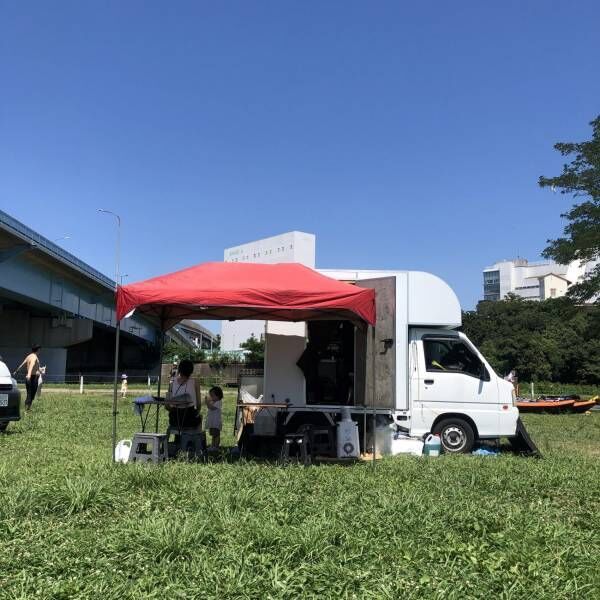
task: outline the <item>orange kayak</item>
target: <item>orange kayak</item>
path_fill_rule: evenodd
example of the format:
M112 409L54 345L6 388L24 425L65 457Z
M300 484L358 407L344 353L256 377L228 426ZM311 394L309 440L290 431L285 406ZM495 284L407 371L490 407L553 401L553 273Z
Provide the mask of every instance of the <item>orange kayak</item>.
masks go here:
M567 412L571 410L575 403L575 400L569 399L564 400L550 401L546 400L523 402L523 401L515 403L520 412L525 412L538 413L545 412L552 413Z
M594 407L596 403L596 399L592 399L585 401L575 401L571 411L578 413L582 413L587 411Z

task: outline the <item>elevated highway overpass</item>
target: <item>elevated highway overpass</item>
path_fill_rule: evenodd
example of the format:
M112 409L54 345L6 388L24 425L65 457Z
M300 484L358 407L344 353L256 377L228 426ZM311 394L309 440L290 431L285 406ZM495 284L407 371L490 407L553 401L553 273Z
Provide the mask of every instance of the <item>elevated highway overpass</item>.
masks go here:
M41 364L48 364L48 373L59 377L65 373L92 372L104 373L113 369L115 317L114 295L115 283L109 278L62 248L4 212L0 210L0 353L11 370L17 366L33 343L42 345ZM137 371L145 373L155 368L157 363L159 334L156 325L142 316L133 316L122 323L121 368L132 374Z

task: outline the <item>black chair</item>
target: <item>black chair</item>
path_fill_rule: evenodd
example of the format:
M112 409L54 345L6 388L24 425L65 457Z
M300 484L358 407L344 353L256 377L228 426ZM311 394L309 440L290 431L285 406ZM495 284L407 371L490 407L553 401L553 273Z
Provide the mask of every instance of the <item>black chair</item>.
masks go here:
M327 427L314 427L309 430L310 447L312 455L315 456L335 457L337 453L336 448L336 443L335 430L331 427Z
M300 462L306 466L310 465L312 462L312 457L310 443L310 431L303 431L305 432L298 433L286 434L284 437L281 457L282 463L296 462Z

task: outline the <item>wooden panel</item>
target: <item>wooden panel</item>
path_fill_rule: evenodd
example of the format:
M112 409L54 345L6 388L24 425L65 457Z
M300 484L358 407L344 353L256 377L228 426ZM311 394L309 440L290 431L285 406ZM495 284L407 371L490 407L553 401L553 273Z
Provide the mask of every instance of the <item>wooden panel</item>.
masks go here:
M383 408L395 408L396 392L396 341L395 337L396 323L396 277L391 277L356 281L358 286L375 290L377 319L375 330L375 366L376 388L376 406ZM370 328L367 332L356 330L356 366L355 371L356 385L356 404L371 406L373 401L372 333Z
M367 346L367 334L370 330L355 327L355 350L354 387L354 404L358 406L365 406L366 366Z

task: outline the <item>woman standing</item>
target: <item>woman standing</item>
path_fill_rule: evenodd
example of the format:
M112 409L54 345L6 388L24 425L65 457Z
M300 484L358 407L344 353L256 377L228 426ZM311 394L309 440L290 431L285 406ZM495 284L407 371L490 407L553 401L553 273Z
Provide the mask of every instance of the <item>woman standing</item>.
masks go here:
M169 412L169 423L170 427L178 429L195 429L201 427L201 419L198 407L196 381L191 377L194 367L193 363L189 360L182 360L179 364L176 375L170 384L167 396L165 407Z

